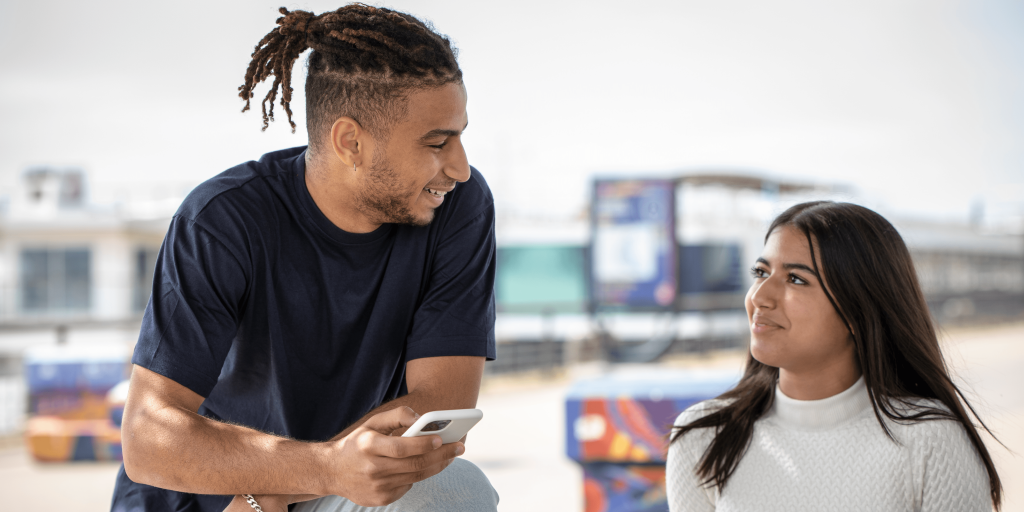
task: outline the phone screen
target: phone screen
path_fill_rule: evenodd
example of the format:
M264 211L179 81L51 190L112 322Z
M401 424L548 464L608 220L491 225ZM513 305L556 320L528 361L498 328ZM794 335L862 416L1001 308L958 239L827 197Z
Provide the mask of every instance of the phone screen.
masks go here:
M434 421L427 424L421 429L421 432L434 432L442 430L450 424L452 420L440 420L438 421Z

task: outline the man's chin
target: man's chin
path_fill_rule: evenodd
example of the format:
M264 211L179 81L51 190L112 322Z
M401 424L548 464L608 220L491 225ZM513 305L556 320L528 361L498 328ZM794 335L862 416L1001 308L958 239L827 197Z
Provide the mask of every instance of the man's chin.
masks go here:
M418 216L411 220L408 224L419 227L425 227L429 225L432 221L434 217L434 210L430 209L426 214Z
M387 223L420 227L426 227L432 222L435 213L433 209L427 210L427 212L415 215L408 211L404 212L399 215L390 214L385 222Z

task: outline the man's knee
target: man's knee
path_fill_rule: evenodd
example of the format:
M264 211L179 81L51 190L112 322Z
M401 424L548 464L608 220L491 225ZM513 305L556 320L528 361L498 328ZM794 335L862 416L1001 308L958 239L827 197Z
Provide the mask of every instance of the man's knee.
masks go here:
M457 457L448 468L436 475L423 481L415 483L410 491L397 501L385 507L368 508L356 505L343 498L331 496L305 503L295 509L296 512L416 512L437 511L442 510L446 512L483 512L496 511L499 498L497 493L483 472L475 464Z
M412 489L396 504L405 502L409 505L416 505L422 508L407 508L403 506L400 510L419 510L474 511L484 511L497 510L498 495L486 476L474 463L456 457L448 468L436 475L413 485Z

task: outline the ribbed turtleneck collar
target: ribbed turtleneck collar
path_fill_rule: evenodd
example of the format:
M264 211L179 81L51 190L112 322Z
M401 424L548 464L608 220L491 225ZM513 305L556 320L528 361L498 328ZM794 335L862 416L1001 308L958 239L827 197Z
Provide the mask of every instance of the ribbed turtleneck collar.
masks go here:
M775 421L785 426L805 430L821 430L833 428L850 420L871 406L870 398L862 375L850 388L836 395L818 400L797 400L786 396L776 384L773 407L766 416L771 416Z

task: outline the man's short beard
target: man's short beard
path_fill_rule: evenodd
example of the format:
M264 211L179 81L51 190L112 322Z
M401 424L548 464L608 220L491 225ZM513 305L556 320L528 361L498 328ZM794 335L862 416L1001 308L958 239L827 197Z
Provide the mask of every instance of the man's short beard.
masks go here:
M376 157L371 164L367 174L366 187L357 197L357 208L376 222L424 226L430 224L434 215L432 209L427 219L421 219L416 217L405 202L406 200L403 196L399 177L385 157L381 156L378 161Z

